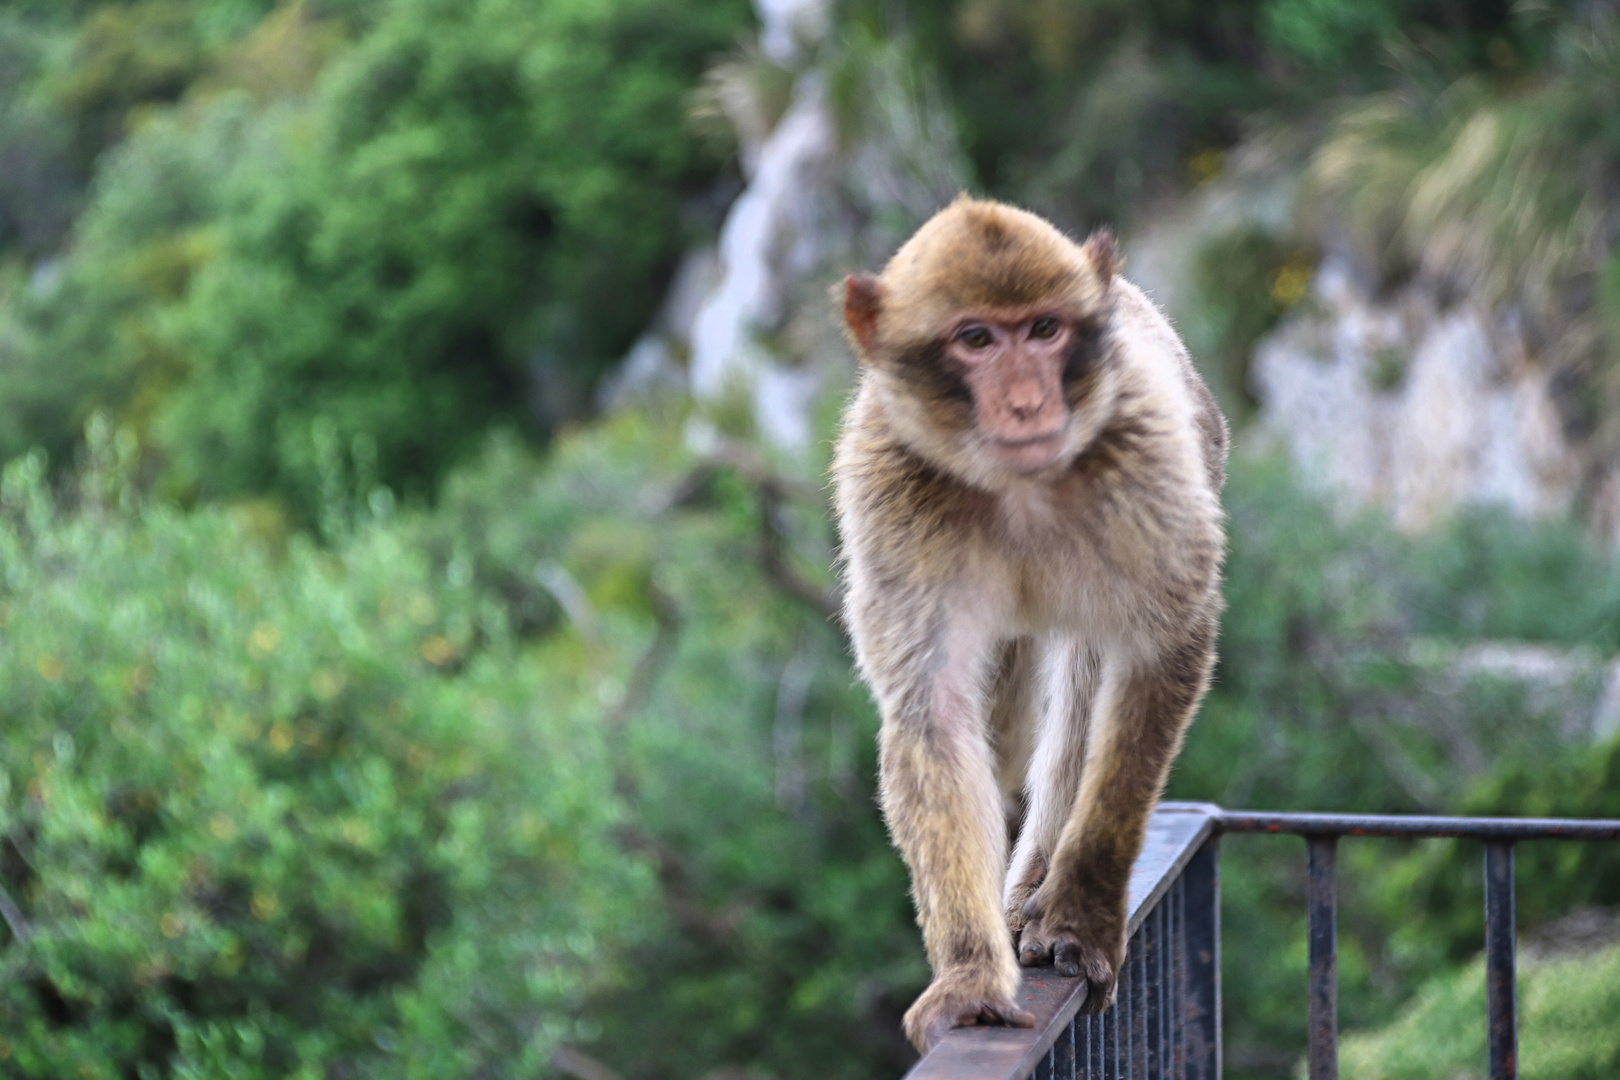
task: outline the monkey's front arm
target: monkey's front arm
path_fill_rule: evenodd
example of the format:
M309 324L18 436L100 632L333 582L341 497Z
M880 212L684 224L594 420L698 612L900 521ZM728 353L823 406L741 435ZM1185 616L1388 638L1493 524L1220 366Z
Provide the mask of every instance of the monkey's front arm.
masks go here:
M1006 862L1005 819L986 730L987 700L996 644L990 636L942 616L938 606L921 598L878 605L851 604L851 621L858 650L883 712L880 742L881 797L888 826L911 872L914 897L933 974L932 984L905 1015L905 1033L922 1050L953 1027L986 1022L1028 1026L1034 1019L1013 1002L1020 976L999 899Z

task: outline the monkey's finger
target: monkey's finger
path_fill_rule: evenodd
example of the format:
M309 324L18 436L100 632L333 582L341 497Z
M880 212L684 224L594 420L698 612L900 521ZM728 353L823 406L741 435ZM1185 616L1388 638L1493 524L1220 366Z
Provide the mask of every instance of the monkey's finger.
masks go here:
M987 1005L981 1009L981 1017L988 1023L999 1023L1007 1026L1024 1028L1033 1027L1035 1020L1033 1014L1010 1002L1005 1002L995 1005Z
M1044 966L1053 962L1052 950L1048 944L1026 930L1018 950L1018 958L1021 965L1027 967Z
M927 1046L931 1048L949 1031L956 1028L986 1025L1004 1025L1018 1027L1032 1027L1034 1022L1034 1016L1009 1001L998 1002L983 1001L970 1003L959 1010L942 1009L925 1025L924 1032Z
M1082 949L1076 942L1067 940L1056 943L1052 951L1054 967L1059 974L1069 978L1074 978L1080 975L1084 966L1084 958Z
M1054 967L1061 974L1070 977L1084 976L1088 984L1088 994L1081 1010L1088 1014L1102 1012L1113 1000L1117 979L1115 970L1100 953L1084 948L1074 941L1059 941L1054 948Z

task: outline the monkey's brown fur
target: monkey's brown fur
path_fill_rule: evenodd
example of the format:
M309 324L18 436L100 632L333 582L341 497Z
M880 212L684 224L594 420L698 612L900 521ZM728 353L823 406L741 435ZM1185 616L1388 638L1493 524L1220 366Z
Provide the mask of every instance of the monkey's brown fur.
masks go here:
M934 981L907 1013L906 1034L923 1050L953 1025L1030 1022L1014 1002L1019 964L1049 963L1089 981L1088 1010L1109 1002L1125 948L1127 881L1151 811L1213 666L1224 539L1218 496L1224 477L1226 425L1171 327L1137 288L1117 276L1113 241L1103 233L1078 246L1034 214L963 196L924 225L875 279L855 274L846 283L845 318L863 368L833 463L850 625L859 664L881 710L881 797L891 832L908 866ZM1061 391L1042 392L1040 347L1054 324L1062 328ZM1013 440L996 433L1036 415L1059 417L1061 433ZM990 331L1025 351L969 371ZM1009 861L1005 805L1028 805Z

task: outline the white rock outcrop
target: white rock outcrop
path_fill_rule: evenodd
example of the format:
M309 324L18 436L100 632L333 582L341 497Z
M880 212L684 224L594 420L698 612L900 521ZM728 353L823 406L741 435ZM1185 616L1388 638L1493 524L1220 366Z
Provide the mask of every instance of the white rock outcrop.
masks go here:
M1257 346L1250 371L1251 385L1261 404L1261 429L1281 441L1303 473L1355 504L1383 504L1403 530L1422 530L1450 509L1467 504L1496 504L1526 518L1569 512L1585 469L1581 448L1567 438L1546 369L1533 362L1512 317L1468 302L1442 308L1432 291L1413 284L1386 302L1365 294L1343 263L1329 257L1318 271L1310 301Z
M796 450L810 442L808 407L819 386L819 372L773 355L768 339L786 322L795 284L814 273L822 256L820 242L826 215L820 211L834 171L836 141L819 76L808 72L796 81L793 103L757 151L755 171L729 212L719 239L719 279L699 308L691 331L689 371L691 390L698 399L716 399L735 387L752 396L756 423L780 445Z

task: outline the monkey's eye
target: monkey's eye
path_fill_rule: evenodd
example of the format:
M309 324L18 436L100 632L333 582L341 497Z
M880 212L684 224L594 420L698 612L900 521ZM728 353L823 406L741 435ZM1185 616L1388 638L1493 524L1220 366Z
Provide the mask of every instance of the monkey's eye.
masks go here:
M987 328L977 325L964 328L958 334L956 339L971 349L977 350L987 348L993 341L993 336Z
M1030 337L1035 339L1044 340L1050 339L1056 336L1060 328L1060 321L1054 317L1042 317L1034 321L1030 329Z

